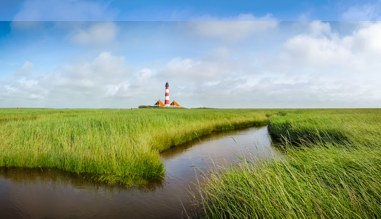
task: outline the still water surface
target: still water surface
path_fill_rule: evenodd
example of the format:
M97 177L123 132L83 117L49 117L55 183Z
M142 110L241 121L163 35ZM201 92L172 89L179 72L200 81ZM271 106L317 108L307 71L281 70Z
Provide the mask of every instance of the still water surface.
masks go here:
M197 194L197 186L207 178L211 171L220 171L238 162L244 157L254 160L269 159L277 156L277 152L271 147L271 140L266 127L253 128L216 135L196 141L192 143L171 149L161 154L165 166L166 174L162 181L143 188L136 188L128 189L120 187L112 187L104 185L94 184L77 177L57 171L49 170L34 170L4 169L0 170L0 218L180 218L190 216L199 216L194 210L194 204L191 194Z

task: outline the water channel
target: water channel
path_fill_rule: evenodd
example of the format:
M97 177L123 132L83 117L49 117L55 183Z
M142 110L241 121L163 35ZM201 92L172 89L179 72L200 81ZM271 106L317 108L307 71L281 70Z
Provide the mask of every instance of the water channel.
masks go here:
M161 154L165 167L166 174L163 180L143 188L127 188L95 184L69 174L51 170L0 169L0 218L180 218L197 215L192 194L197 194L197 189L212 171L219 171L236 164L244 157L256 161L276 157L278 153L271 145L271 139L265 126L260 128L253 128L214 135L206 138L200 139L191 143L168 150Z

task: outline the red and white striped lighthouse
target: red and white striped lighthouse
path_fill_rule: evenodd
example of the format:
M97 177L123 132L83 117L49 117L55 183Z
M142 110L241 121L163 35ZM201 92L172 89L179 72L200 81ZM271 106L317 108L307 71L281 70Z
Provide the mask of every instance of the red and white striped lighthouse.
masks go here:
M170 106L169 90L169 86L168 82L166 82L165 87L165 105L166 107Z

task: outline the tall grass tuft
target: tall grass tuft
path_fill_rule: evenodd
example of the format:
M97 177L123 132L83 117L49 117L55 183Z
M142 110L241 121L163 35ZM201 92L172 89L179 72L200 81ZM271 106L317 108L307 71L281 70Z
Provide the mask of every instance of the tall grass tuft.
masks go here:
M264 162L259 165L247 161L223 174L214 174L205 187L201 190L202 204L206 216L210 218L377 218L381 216L381 110L361 109L363 110L290 110L270 118L270 133L278 140L278 144L286 155L284 159Z

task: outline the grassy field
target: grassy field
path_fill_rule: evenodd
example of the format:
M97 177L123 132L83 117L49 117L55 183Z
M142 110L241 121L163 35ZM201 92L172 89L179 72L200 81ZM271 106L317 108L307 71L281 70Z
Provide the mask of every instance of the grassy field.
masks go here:
M162 178L164 171L159 153L169 148L215 132L265 124L270 120L269 129L277 147L284 153L282 159L253 164L248 161L222 174L214 174L202 190L202 205L206 215L211 218L281 218L285 217L304 218L318 217L365 218L381 217L381 109L338 110L262 110L168 109L102 110L7 109L1 109L0 114L0 167L49 168L62 170L83 176L89 179L110 184L139 185Z
M223 174L214 174L207 184L201 192L202 198L202 204L206 215L211 218L356 218L381 218L381 109L343 110L288 110L278 113L270 118L269 130L278 147L286 154L283 159L265 162L255 165L247 161Z
M110 184L141 185L153 180L160 179L164 174L163 164L160 159L159 152L175 146L214 132L264 124L268 121L265 111L251 110L177 109L146 109L124 110L65 110L43 109L0 109L0 167L51 168L82 175L89 179Z

